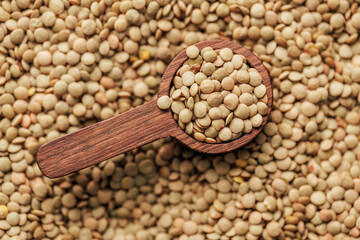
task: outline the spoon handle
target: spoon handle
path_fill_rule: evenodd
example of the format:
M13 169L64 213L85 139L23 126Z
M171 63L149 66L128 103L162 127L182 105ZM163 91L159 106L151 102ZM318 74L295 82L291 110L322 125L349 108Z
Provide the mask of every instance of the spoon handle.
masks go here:
M37 154L37 159L38 165L43 174L50 178L54 178L64 176L113 157L125 152L141 146L157 139L168 136L171 130L172 120L171 112L160 110L157 106L157 101L153 100L141 106L101 122L92 125L72 133L63 136L45 144L40 148Z

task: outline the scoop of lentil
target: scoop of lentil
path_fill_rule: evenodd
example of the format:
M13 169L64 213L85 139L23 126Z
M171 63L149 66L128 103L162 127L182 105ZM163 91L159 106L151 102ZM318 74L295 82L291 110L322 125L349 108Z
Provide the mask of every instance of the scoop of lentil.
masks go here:
M192 45L186 48L186 54L188 58L180 68L174 78L174 83L170 91L170 98L166 98L166 104L164 96L158 99L158 106L162 109L168 109L172 105L181 105L185 107L179 112L173 110L174 119L178 121L179 127L199 141L203 141L209 143L219 143L237 139L242 135L243 131L249 133L252 129L260 126L263 121L263 115L267 115L267 97L264 97L267 88L262 83L262 78L256 69L252 68L248 65L245 57L239 54L234 54L230 48L214 49L210 47L206 47L200 51L197 47ZM238 73L249 76L248 82L244 83L237 78ZM226 123L222 126L214 128L214 126L219 119ZM243 120L249 120L250 124L248 128L244 129ZM263 108L258 110L256 103L264 103ZM244 116L244 112L250 111L252 107L252 114ZM239 104L244 105L238 109ZM247 92L242 92L247 88Z
M360 211L359 120L360 43L358 36L360 28L360 14L357 1L338 0L250 1L176 1L160 0L156 1L134 0L117 1L63 0L36 1L22 0L5 0L0 2L0 239L140 239L182 239L357 239L360 235L359 215ZM269 72L273 86L274 105L270 120L255 140L239 150L216 156L202 155L185 148L174 139L162 139L69 176L53 180L43 177L35 161L36 152L41 145L62 135L131 109L155 98L162 75L171 59L181 51L200 41L224 37L238 42L258 55ZM207 73L186 77L186 85L197 83L187 91L183 88L182 78L174 78L174 87L179 87L177 94L191 95L194 104L199 101L193 97L201 90L213 92L208 97L212 111L206 114L216 118L206 132L210 135L221 129L239 131L241 121L226 128L222 113L227 111L221 95L213 91L220 88L229 89L233 87L224 70L215 70L221 66L230 69L226 55L203 49L190 63L195 65L199 60L210 62L202 70ZM249 83L258 84L247 71L238 71L235 81L245 85L239 88L246 103L251 103ZM232 116L243 120L244 130L250 129L254 106L240 103ZM184 131L190 132L209 123L209 118L198 119L197 124L188 124ZM173 112L180 112L186 105L181 102L170 106ZM219 85L214 81L204 81L208 73L225 83ZM263 91L259 87L255 93L260 97ZM264 106L256 103L258 111ZM181 68L183 74L190 69Z

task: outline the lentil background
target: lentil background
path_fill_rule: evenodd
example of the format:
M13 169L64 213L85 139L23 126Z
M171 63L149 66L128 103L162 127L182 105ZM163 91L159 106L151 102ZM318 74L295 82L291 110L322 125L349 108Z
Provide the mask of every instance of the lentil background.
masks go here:
M135 1L89 0L4 0L0 5L0 239L23 239L117 239L162 240L169 239L190 240L213 239L355 239L360 237L360 193L359 142L360 43L358 36L360 25L359 1L347 0L306 0L283 1L231 0L225 1L181 0ZM274 90L274 103L270 121L256 139L244 148L219 156L200 155L185 148L173 139L162 139L70 176L54 180L43 177L35 162L35 155L40 145L64 134L128 110L156 97L157 89L166 66L178 52L197 42L217 38L227 38L241 43L259 56L270 73Z

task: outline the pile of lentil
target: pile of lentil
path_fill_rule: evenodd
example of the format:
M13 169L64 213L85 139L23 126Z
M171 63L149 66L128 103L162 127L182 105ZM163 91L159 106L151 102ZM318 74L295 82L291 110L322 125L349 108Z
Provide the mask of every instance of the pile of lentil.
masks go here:
M357 0L298 0L288 1L230 0L224 1L182 0L132 1L92 0L3 0L0 4L0 238L5 240L34 239L101 239L178 240L227 239L355 239L360 237L360 169L359 165L360 107L360 42L358 38L360 27L360 11ZM255 140L239 150L218 156L204 155L189 150L173 139L162 139L67 177L51 180L44 177L36 166L35 155L40 145L62 135L128 110L155 98L161 77L167 65L176 54L197 42L224 37L240 43L256 53L269 71L272 80L274 101L270 120Z
M210 143L219 143L237 139L244 133L250 133L253 129L261 126L263 122L263 115L268 114L266 87L262 83L262 77L256 69L248 66L246 58L239 54L234 54L230 48L214 49L210 47L203 48L200 53L199 49L195 46L189 46L186 50L186 54L188 58L177 72L173 80L173 85L170 91L171 100L168 96L163 96L158 99L158 106L162 109L167 109L171 107L172 112L180 127L188 134L194 137L198 141Z

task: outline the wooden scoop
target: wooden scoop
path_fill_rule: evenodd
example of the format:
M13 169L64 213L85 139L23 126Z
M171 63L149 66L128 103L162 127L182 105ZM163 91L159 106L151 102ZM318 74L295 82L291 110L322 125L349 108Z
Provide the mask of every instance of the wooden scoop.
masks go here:
M272 101L272 91L270 78L266 69L257 56L246 48L236 43L225 40L211 40L195 44L200 50L208 46L215 49L230 48L235 53L245 56L249 64L253 67L261 74L263 83L266 87L268 100L268 114L263 118L263 122L261 126L252 130L249 134L245 134L237 139L226 143L212 144L200 142L184 132L173 118L171 110L162 110L157 107L157 98L138 107L106 120L89 126L70 134L63 136L45 144L39 150L37 156L37 161L40 169L44 175L50 178L60 177L74 172L98 163L158 139L168 136L174 137L190 148L200 152L214 154L227 152L238 148L249 142L260 132L267 121L271 111ZM163 75L158 94L159 96L168 95L171 87L173 78L178 70L187 59L185 49L173 59Z

